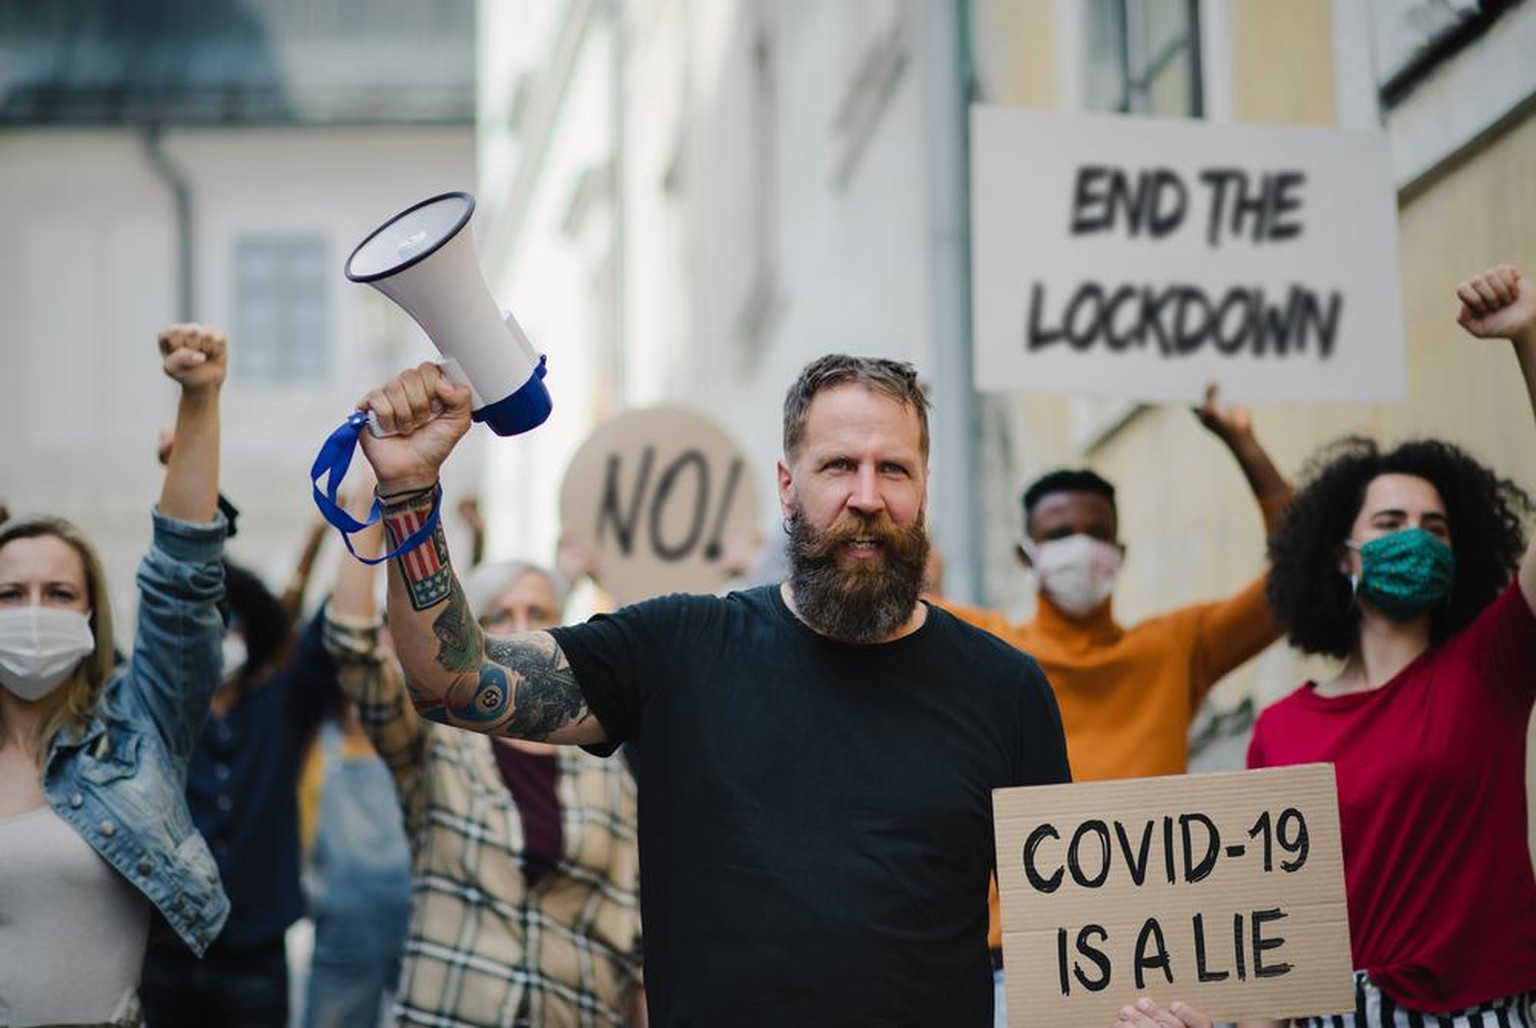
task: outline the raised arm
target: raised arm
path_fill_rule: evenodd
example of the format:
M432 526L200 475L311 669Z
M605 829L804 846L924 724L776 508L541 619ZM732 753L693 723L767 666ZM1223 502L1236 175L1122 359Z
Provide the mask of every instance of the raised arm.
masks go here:
M1457 295L1462 305L1457 321L1471 334L1480 338L1505 338L1512 344L1533 413L1536 414L1536 286L1515 267L1504 263L1458 284ZM1527 546L1518 571L1521 592L1531 610L1536 611L1536 537Z
M139 698L174 759L184 767L207 713L210 697L218 682L222 621L216 605L223 592L222 552L225 529L215 522L219 455L219 394L226 368L227 342L222 332L199 325L175 325L158 334L158 347L165 373L181 387L176 424L185 444L171 452L154 522L154 540L138 569L137 629L124 689Z
M424 725L409 702L395 655L383 643L374 589L375 567L344 553L338 567L334 591L326 607L325 646L337 664L338 681L348 700L356 704L360 724L389 770L406 817L408 836L414 837L426 804L421 775L427 741ZM365 519L373 498L373 478L366 465L345 507L357 519ZM376 524L357 533L351 541L359 556L374 557L381 551L382 527Z
M451 563L440 522L428 539L390 562L388 589L389 624L415 708L424 718L473 731L560 743L593 744L607 740L603 728L590 711L565 656L549 633L536 632L486 639L476 623ZM395 549L428 519L438 494L439 468L470 425L470 390L448 382L436 365L426 362L370 392L358 406L375 412L384 437L363 433L363 449L377 476L388 547Z
M193 523L211 522L217 509L220 433L218 400L226 370L227 340L223 333L201 325L179 324L163 330L157 337L165 373L181 386L175 429L177 444L170 452L158 506L161 515Z
M304 599L318 553L328 530L328 523L317 515L312 520L306 531L298 559L279 600L291 624L297 624L302 616Z
M327 612L342 620L362 625L378 625L380 621L374 594L375 575L374 566L348 555L342 557L338 566L335 585ZM357 480L355 487L343 501L342 505L353 518L364 519L369 511L375 482L371 470L366 466L356 474ZM372 558L380 554L383 535L382 526L375 524L356 533L351 540L358 556Z
M485 546L487 531L479 505L478 497L474 496L462 497L457 506L457 512L461 520L471 532L471 551L470 562L472 567L477 566L484 560Z
M1250 413L1246 409L1221 405L1218 385L1212 383L1207 388L1204 403L1194 411L1202 425L1219 438L1234 456L1262 510L1267 536L1277 528L1294 494L1293 488L1279 471L1255 434Z

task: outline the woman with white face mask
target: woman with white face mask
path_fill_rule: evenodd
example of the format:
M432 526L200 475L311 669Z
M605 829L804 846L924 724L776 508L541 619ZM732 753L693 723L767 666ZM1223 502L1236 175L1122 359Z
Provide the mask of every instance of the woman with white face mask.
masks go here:
M66 521L46 517L8 522L0 529L0 916L0 1022L4 1024L138 1024L137 983L153 907L199 952L216 936L228 908L211 855L190 821L181 786L190 749L216 683L223 631L217 604L223 588L220 562L226 524L217 512L219 394L227 364L224 334L198 325L177 325L158 336L164 371L182 387L176 420L180 442L168 468L153 521L153 542L138 572L138 625L132 656L116 667L107 587L100 562L85 535Z

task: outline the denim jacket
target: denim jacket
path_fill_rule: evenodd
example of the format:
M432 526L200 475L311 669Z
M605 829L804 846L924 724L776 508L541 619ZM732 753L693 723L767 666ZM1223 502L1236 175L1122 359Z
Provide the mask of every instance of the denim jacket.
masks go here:
M183 790L190 755L221 675L223 626L217 604L223 594L222 552L226 523L221 513L213 523L200 526L153 513L154 539L138 570L138 624L132 657L108 682L85 730L64 730L55 736L44 767L43 788L51 807L113 867L148 898L187 945L201 956L223 925L230 908L210 850L193 825Z

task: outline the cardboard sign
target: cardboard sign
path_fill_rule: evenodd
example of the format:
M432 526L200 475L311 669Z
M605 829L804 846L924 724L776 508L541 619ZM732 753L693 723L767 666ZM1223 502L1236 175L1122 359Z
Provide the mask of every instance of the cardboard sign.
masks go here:
M669 407L626 412L597 429L574 455L562 483L560 503L563 535L594 558L598 583L620 604L673 592L714 592L727 583L739 558L750 555L758 529L756 489L744 455L722 429L699 415Z
M1385 135L1310 128L1207 124L1196 121L980 107L972 108L972 237L975 388L982 391L1016 390L1198 404L1208 381L1220 382L1225 396L1236 401L1401 401L1406 393L1395 196Z
M1119 1007L1146 993L1164 1003L1182 999L1219 1020L1348 1012L1354 1008L1350 946L1333 766L1318 764L1287 768L996 790L994 794L1006 989L1010 1024L1029 1027L1110 1024Z

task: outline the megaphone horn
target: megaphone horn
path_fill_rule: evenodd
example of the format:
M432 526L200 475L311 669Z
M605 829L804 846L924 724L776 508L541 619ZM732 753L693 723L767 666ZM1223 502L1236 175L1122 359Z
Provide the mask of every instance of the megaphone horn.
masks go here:
M391 218L365 238L349 256L344 271L350 281L369 284L399 305L423 330L443 356L451 374L455 365L474 393L472 417L503 437L523 433L541 424L551 413L552 401L543 381L545 365L510 312L504 317L487 286L475 255L468 225L476 203L466 192L448 192L419 202Z

